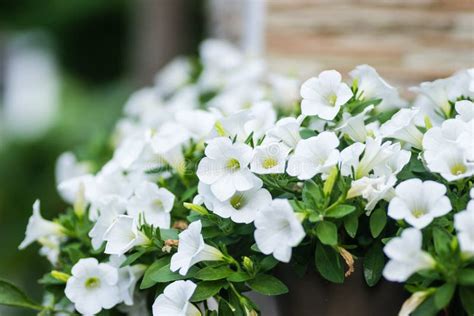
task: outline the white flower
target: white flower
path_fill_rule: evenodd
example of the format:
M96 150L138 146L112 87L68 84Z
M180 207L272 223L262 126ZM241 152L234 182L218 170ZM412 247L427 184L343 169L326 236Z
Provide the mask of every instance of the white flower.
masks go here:
M32 243L46 237L53 236L57 236L59 237L64 236L63 228L60 224L50 221L46 220L41 216L40 209L40 201L36 200L33 205L33 214L29 219L28 224L26 229L25 238L19 246L19 249L24 249Z
M380 110L383 111L395 108L400 108L406 105L406 101L401 99L396 89L387 83L384 79L380 77L376 70L372 67L368 65L360 65L350 72L352 79L357 81L358 90L363 100L375 99L382 99L381 103L377 106L376 110Z
M40 255L45 256L53 266L57 265L60 252L61 243L65 241L67 237L54 235L48 235L50 236L43 237L38 240L38 243L40 243L41 247L39 251Z
M424 269L428 269L434 266L434 260L430 255L422 250L422 232L414 228L406 228L399 237L394 238L388 242L384 248L384 252L390 260L386 265L383 271L383 275L388 281L402 282L406 281L410 276L416 272Z
M179 172L184 172L184 163L183 148L187 143L190 137L188 131L180 125L176 123L169 122L163 125L157 133L152 136L151 143L154 152L160 155L168 164Z
M233 143L229 138L223 137L213 139L209 142L205 150L206 157L201 160L198 166L197 173L200 181L210 185L213 193L219 200L223 201L228 199L237 191L243 191L251 189L253 187L255 175L249 170L248 166L253 157L253 150L250 146L240 143Z
M207 138L211 132L213 128L216 121L216 117L213 113L201 110L184 110L176 113L175 116L176 121L188 131L192 139L196 141L200 141Z
M474 118L474 103L468 100L463 100L455 103L455 108L458 115L456 118L458 118L465 122L471 122Z
M367 113L373 110L375 106L371 105L365 108L362 112L352 117L349 113L343 113L342 124L337 128L335 130L347 135L353 140L357 142L365 142L367 137L369 133L364 122L367 117Z
M226 136L232 138L232 140L235 136L237 140L243 142L249 135L244 127L254 118L253 114L248 110L240 110L227 116L221 117L217 119L215 124L214 129L211 134L211 138ZM217 115L222 115L219 111L215 110L214 111Z
M383 124L380 128L381 135L385 138L392 138L406 142L418 149L422 148L423 133L417 128L415 124L415 120L419 114L419 109L414 108L410 109L407 108L399 110L396 114L393 115L391 119Z
M398 316L410 316L418 307L420 305L431 295L430 291L418 291L414 293L403 303L403 304L398 314Z
M187 58L182 57L178 57L173 60L162 68L155 78L155 85L159 92L161 94L165 96L170 94L187 84L190 78L192 70L192 66L190 62Z
M103 238L107 242L106 247L104 252L107 254L112 254L121 255L125 253L134 247L147 244L149 241L147 237L140 231L138 230L136 218L125 215L119 215L105 233Z
M393 187L397 180L395 176L390 176L388 177L382 176L374 178L369 177L365 177L356 180L351 183L351 187L347 194L347 199L358 196L362 196L367 202L365 208L368 212L372 211L380 200L385 200L389 201L393 197L394 193Z
M474 256L474 199L470 199L472 200L468 204L467 209L454 215L454 225L456 229L460 247L461 251L471 256ZM474 188L471 191L471 197L474 197Z
M287 117L281 119L277 122L275 126L266 133L266 137L262 143L265 144L279 142L289 150L295 148L297 144L301 139L301 137L299 133L301 122L296 119L292 117Z
M329 120L333 120L340 110L341 106L347 103L353 95L352 91L345 83L341 82L341 77L340 73L334 70L320 72L319 77L311 78L304 82L300 92L303 99L301 103L301 110L304 115L317 115L322 119Z
M418 179L410 179L400 183L395 190L395 197L390 201L388 209L388 215L393 218L399 220L403 219L411 225L419 229L424 228L432 222L434 218L442 216L450 212L452 208L449 198L446 195L446 187L439 183L432 181L427 181L423 182Z
M59 156L56 163L55 172L56 184L58 185L63 182L67 180L71 179L88 174L90 171L90 167L88 163L82 162L78 162L76 156L71 152L65 152Z
M98 203L99 216L93 227L89 233L89 237L91 237L91 242L94 248L95 249L99 249L104 241L104 236L106 232L109 228L112 225L119 215L126 213L126 201L120 197L114 196L107 196Z
M109 264L102 263L98 263L97 259L93 258L85 258L78 261L72 268L72 276L68 279L65 290L65 294L70 301L74 303L76 310L80 313L86 315L93 315L98 313L103 309L110 309L120 302L119 290L117 286L118 278L118 270Z
M174 272L178 270L181 275L186 275L190 267L199 262L204 261L219 261L223 259L223 254L216 248L206 244L201 233L202 225L200 220L190 223L187 229L179 234L179 238L178 251L171 257L170 269Z
M155 183L149 182L142 182L135 190L134 196L132 196L128 202L127 208L128 214L138 219L141 213L146 223L161 228L170 228L170 213L173 207L175 196L168 190L164 188L159 188Z
M120 301L123 301L124 304L130 306L134 305L134 294L136 285L139 280L143 275L146 269L146 266L141 264L129 265L121 267L122 263L126 260L125 256L110 255L110 260L109 264L114 267L118 270L118 280L117 284L119 291Z
M258 174L262 174L285 173L285 167L286 159L288 155L288 150L279 143L271 143L269 144L255 147L254 152L254 156L250 166L251 171Z
M253 119L246 123L244 127L247 135L250 135L253 131L253 139L256 140L260 139L265 133L268 130L274 126L277 116L273 104L269 101L259 101L254 103L250 109Z
M267 255L272 254L278 260L284 262L289 262L291 258L292 248L296 246L302 241L305 236L304 230L301 224L287 199L274 199L271 204L258 213L254 223L256 228L254 235L257 245L261 252Z
M296 176L301 180L310 179L317 174L324 174L328 173L330 169L338 163L339 159L339 152L337 148L339 144L339 140L333 132L322 132L316 136L306 139L300 141L297 146L294 154L289 159L287 171L289 175Z
M158 296L153 304L153 316L197 316L201 315L200 311L190 302L190 300L197 286L191 281L178 280L170 284L164 289L163 293Z
M270 96L277 106L284 109L290 110L294 108L296 103L299 99L299 93L300 81L295 78L278 74L270 74L268 80L271 87L271 94Z

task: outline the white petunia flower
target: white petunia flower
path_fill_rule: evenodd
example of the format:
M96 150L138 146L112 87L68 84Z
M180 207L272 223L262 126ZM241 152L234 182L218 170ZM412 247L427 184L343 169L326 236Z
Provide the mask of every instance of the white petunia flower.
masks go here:
M310 179L317 174L325 174L329 172L331 168L335 166L339 161L339 152L337 148L339 144L339 140L333 132L322 132L316 136L306 139L300 141L297 146L294 154L289 159L287 171L289 175L298 177L298 179L303 180Z
M362 112L352 117L349 113L343 113L342 124L338 128L334 129L348 136L353 140L357 142L362 142L362 143L366 141L367 136L369 136L369 132L366 127L365 122L366 117L367 119L367 114L374 109L374 105L369 105L371 106L366 107Z
M216 121L216 117L213 113L201 110L184 110L176 113L175 116L176 121L188 131L192 139L198 142L203 140L207 138L211 132L213 128Z
M295 78L278 74L270 74L268 80L271 87L271 94L270 96L274 102L278 107L283 109L290 110L294 109L296 103L299 99L299 88L301 84L299 80Z
M368 65L359 65L349 73L352 79L357 81L358 90L361 98L365 100L374 99L382 99L381 103L377 106L376 110L384 111L396 108L400 108L405 106L407 102L401 99L398 93L397 89L388 84L384 79L380 77L376 70L372 67Z
M467 254L470 256L474 256L474 189L471 189L471 200L468 204L466 210L465 210L454 215L454 225L456 229L457 233L457 237L459 241L460 248L462 252Z
M300 92L303 99L301 103L301 110L304 115L317 115L322 119L329 120L333 120L341 109L341 107L349 101L353 95L352 91L345 83L341 82L341 77L340 73L334 70L320 72L319 77L311 78L304 82Z
M72 268L72 276L68 279L65 290L65 294L70 301L74 303L76 310L80 313L86 315L93 315L98 313L103 309L110 309L120 302L119 289L117 285L118 279L118 270L109 264L100 263L94 258L85 258L78 261Z
M111 255L109 264L114 267L118 270L118 280L117 284L119 291L120 301L123 301L124 304L130 306L134 305L134 296L136 285L139 280L143 275L146 269L146 266L142 264L128 265L124 267L121 267L122 263L126 260L126 257L122 255L123 256Z
M146 223L161 228L169 228L171 219L170 214L174 204L175 196L168 190L164 188L159 188L154 182L142 182L135 190L134 196L128 201L127 210L129 215L138 218L141 213Z
M169 165L179 172L184 172L184 161L183 148L188 142L190 138L188 131L179 124L170 122L163 125L157 133L152 136L151 143L154 152L161 156Z
M424 228L432 222L434 218L442 216L450 212L452 208L449 198L446 195L446 187L439 183L432 181L427 181L423 182L418 179L410 179L400 183L395 190L395 196L390 202L388 209L388 216L398 220L404 219L409 224L419 229Z
M85 162L78 162L76 156L71 152L65 152L60 155L56 162L55 171L56 184L59 186L60 184L72 179L76 179L79 177L84 176L90 173L91 169L89 164ZM73 203L76 197L75 192L69 193L70 191L65 190L61 190L58 188L58 190L61 196L66 202Z
M200 181L210 185L213 193L219 200L223 201L228 199L237 191L244 191L253 188L255 175L249 170L248 166L253 157L253 150L250 146L240 143L233 143L229 138L223 137L213 139L209 142L205 150L206 157L201 160L198 166L197 175Z
M107 254L121 255L127 252L134 247L148 244L150 241L142 232L138 230L137 221L134 217L125 215L119 215L105 233L103 238L107 242L106 247L104 252Z
M422 148L423 133L419 130L415 124L415 120L419 114L419 109L414 108L410 109L407 108L399 110L396 114L393 115L391 119L383 124L380 128L381 135L385 138L392 138L406 142L418 149Z
M244 127L255 118L250 110L240 110L229 115L220 117L215 121L214 129L211 133L210 138L221 137L226 136L224 137L236 138L236 140L243 142L249 135ZM215 114L221 116L222 114L217 110L213 110Z
M250 135L253 131L253 139L256 140L260 139L265 133L268 130L274 126L276 119L277 115L274 109L273 104L269 101L259 101L254 103L250 109L253 119L246 123L244 127L247 135Z
M299 132L301 123L300 121L292 117L281 118L278 122L277 120L275 127L267 131L263 144L273 143L276 142L280 142L288 151L295 148L298 143L301 139Z
M24 239L19 246L19 249L23 249L25 248L34 242L46 237L55 236L60 237L64 236L63 228L60 224L50 221L46 220L41 216L40 209L40 201L36 200L33 205L33 213L28 222Z
M254 234L255 240L260 251L267 255L272 254L278 260L284 262L290 262L292 251L292 247L296 247L303 239L305 235L304 229L293 210L287 199L274 199L271 204L258 213L254 223L256 228Z
M258 174L275 174L284 173L285 169L286 159L288 155L288 150L279 143L270 143L272 144L263 145L255 147L254 152L254 156L250 166L251 171Z
M471 101L467 100L463 100L455 103L455 108L458 115L456 118L458 118L465 122L471 122L474 118L474 103Z
M104 236L106 232L118 217L126 212L126 201L120 197L114 196L107 196L98 203L99 216L93 227L89 233L89 237L91 237L91 243L95 250L99 249L104 241Z
M197 286L191 281L178 280L170 284L164 289L163 293L158 296L153 304L153 316L200 316L201 314L198 308L191 303L190 300Z
M173 60L161 69L155 78L155 85L158 91L161 95L166 96L171 94L180 88L187 84L190 79L192 71L192 66L190 60L186 58L182 57L178 57Z
M389 200L394 196L394 192L393 187L397 180L395 176L390 176L388 177L382 176L374 178L369 177L365 177L356 180L351 183L351 187L346 195L348 199L358 196L362 196L367 202L365 209L369 212L373 210L378 202L381 200L391 201Z
M41 246L40 251L39 249L39 254L46 257L53 266L57 266L58 262L59 255L61 251L61 243L65 241L67 237L63 236L53 235L48 235L50 236L43 237L38 240L38 242Z
M179 234L179 238L178 251L171 258L170 268L172 272L178 271L182 275L186 275L190 267L199 262L204 261L218 261L222 260L224 255L215 247L205 244L201 233L202 225L200 220L190 223L188 228Z
M386 265L383 271L383 275L387 280L397 282L405 282L411 275L420 270L432 268L435 263L434 259L427 253L422 250L422 232L414 228L406 228L399 237L394 238L388 242L384 248L384 252L390 260Z

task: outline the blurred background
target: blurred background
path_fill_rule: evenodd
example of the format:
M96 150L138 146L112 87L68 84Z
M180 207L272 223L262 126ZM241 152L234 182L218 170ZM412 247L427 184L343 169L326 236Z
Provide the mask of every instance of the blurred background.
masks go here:
M31 247L21 252L16 249L22 238L35 198L41 199L43 216L50 218L65 207L55 189L54 166L58 154L71 149L82 159L105 161L110 155L109 135L127 97L135 88L152 84L155 72L178 54L196 54L199 42L208 37L217 37L231 41L250 54L265 55L272 69L285 73L294 73L304 78L332 68L344 73L363 63L373 65L386 80L400 87L407 87L423 81L451 75L456 70L474 66L474 2L470 0L150 0L0 0L0 239L2 243L2 257L0 261L0 276L18 284L39 300L41 293L36 281L47 269L46 260L37 256L37 248Z

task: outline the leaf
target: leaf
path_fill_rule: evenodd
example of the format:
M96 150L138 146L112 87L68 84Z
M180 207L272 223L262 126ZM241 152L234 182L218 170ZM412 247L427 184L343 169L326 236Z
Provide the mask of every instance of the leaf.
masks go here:
M370 230L373 237L376 238L378 237L386 225L387 219L386 211L382 208L378 208L371 214L370 219Z
M318 224L316 228L316 234L319 239L323 244L328 245L333 245L331 246L337 245L338 239L337 231L337 227L334 223L327 221L323 221Z
M248 286L254 291L264 295L274 296L275 295L280 295L288 292L287 286L278 279L270 275L260 274L255 278L251 280L247 281Z
M344 267L342 263L341 259L338 253L331 247L318 243L316 247L315 256L315 261L316 267L320 274L326 279L332 282L337 283L343 283L344 279Z
M227 279L228 281L233 282L244 282L252 278L247 272L234 272L234 273L228 276Z
M163 257L154 262L153 264L149 266L147 270L145 272L142 281L140 285L140 289L146 289L152 286L157 283L154 279L155 275L158 273L160 269L167 265L170 261L170 257Z
M37 304L27 297L28 296L24 293L14 285L4 280L0 280L0 305L3 305L15 307L20 307L32 309L37 310L43 310L42 306Z
M448 255L450 252L451 235L445 230L439 227L434 227L433 230L433 240L436 253L441 256Z
M299 133L302 139L306 139L317 135L315 131L311 129L307 128L302 128Z
M366 281L369 286L373 286L377 284L381 277L385 262L382 246L379 242L377 242L370 247L366 255L363 260L364 276Z
M191 298L191 302L197 302L202 301L217 294L226 283L225 281L220 280L218 281L203 281L197 284L197 287Z
M305 204L306 208L318 211L318 205L322 205L324 202L324 195L321 187L317 185L314 181L310 180L309 180L305 182L305 183L302 194L304 204Z
M227 278L230 275L234 273L234 271L227 266L223 265L222 266L214 267L210 266L202 269L197 272L194 276L194 278L202 280L209 281L223 279Z
M352 205L343 204L339 204L333 208L328 209L325 213L324 215L325 217L336 218L341 218L349 214L350 214L356 210L356 207Z
M471 286L474 285L474 269L463 269L459 271L458 278L458 283L461 285Z
M192 278L197 271L199 269L196 267L192 267L185 276L183 276L177 272L172 272L170 269L170 264L167 264L156 271L151 275L149 276L151 280L156 282L159 283L164 283L179 280Z
M437 289L434 295L434 302L438 310L440 310L446 307L450 302L453 296L456 287L455 284L449 283L447 283Z
M274 258L273 256L266 256L260 261L259 266L260 270L265 272L272 269L277 265L279 261Z
M349 235L350 237L354 238L357 232L359 222L358 219L358 215L356 214L351 214L344 219L344 226L346 231Z
M438 310L435 305L434 302L434 298L435 297L431 296L427 299L421 304L418 307L414 312L409 315L411 316L433 316L437 315Z
M462 286L459 291L460 296L462 304L465 310L468 314L469 315L474 315L474 288Z
M140 249L140 250L126 257L125 261L120 265L120 267L124 267L129 265L136 261L137 260L144 254L146 253L146 249Z
M170 239L173 240L177 240L178 238L178 230L176 229L170 228L172 229L160 229L160 233L161 237L162 240L166 240Z

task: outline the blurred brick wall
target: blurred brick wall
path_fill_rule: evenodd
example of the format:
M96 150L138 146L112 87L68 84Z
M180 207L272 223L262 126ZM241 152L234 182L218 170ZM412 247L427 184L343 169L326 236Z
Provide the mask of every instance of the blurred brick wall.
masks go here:
M272 68L283 71L295 71L305 77L316 74L321 70L333 68L343 72L353 69L355 65L367 63L377 68L380 74L392 83L406 86L449 75L459 69L474 66L474 0L267 0L266 37L267 44L266 53L269 58Z

